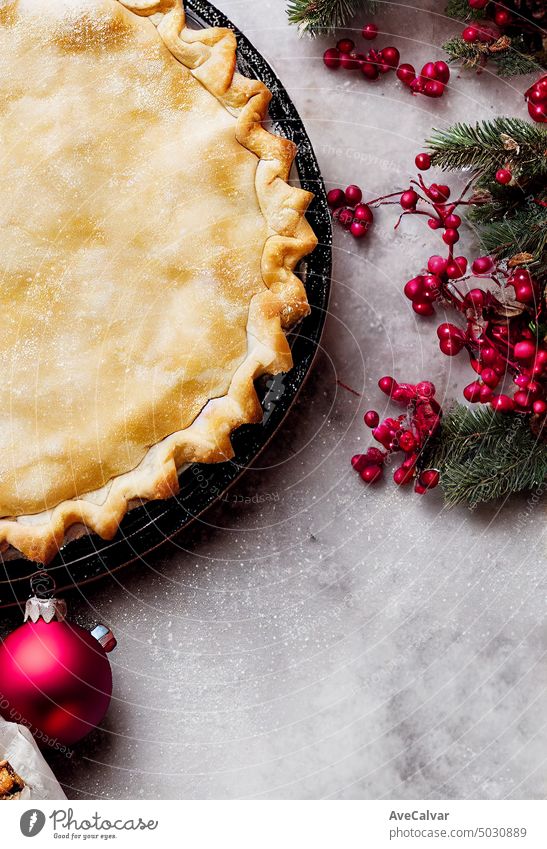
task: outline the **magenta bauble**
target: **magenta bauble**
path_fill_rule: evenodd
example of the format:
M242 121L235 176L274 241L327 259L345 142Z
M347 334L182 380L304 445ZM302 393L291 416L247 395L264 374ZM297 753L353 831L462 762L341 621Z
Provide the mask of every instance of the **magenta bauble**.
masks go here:
M26 725L38 739L46 745L58 742L64 745L72 745L93 730L103 718L109 705L112 691L112 678L110 665L105 651L97 639L84 629L66 621L45 621L40 617L36 622L28 621L8 636L0 646L0 711L5 719Z

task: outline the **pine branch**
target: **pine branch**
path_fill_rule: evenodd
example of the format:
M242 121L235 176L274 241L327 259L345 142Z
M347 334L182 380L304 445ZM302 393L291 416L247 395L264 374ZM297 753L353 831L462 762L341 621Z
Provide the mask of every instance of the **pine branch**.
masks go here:
M376 9L376 3L372 0L288 0L287 11L289 22L298 26L300 34L307 34L314 38L318 35L332 34L335 30L346 26L359 11L365 10L372 14Z
M487 47L481 42L475 42L469 43L458 36L450 39L442 45L443 49L450 57L449 61L460 61L463 67L469 69L476 69L485 65L488 53Z
M486 406L471 410L458 403L443 417L440 436L426 459L427 465L439 469L441 473L441 483L447 504L452 505L464 503L471 507L524 490L542 486L547 479L547 446L539 442L532 434L526 417L515 414L498 414Z
M509 259L517 254L522 253L530 254L533 258L530 262L547 264L547 211L541 208L537 211L530 208L524 208L515 216L499 221L492 221L483 225L480 232L480 240L484 251L501 259Z
M547 175L547 131L542 125L536 124L517 118L502 117L472 125L457 123L447 130L434 130L432 136L427 143L432 153L432 164L445 169L484 168L493 173L499 167L511 161L513 173L525 172L528 178L543 174Z
M485 11L472 8L469 4L468 0L449 0L449 1L445 9L445 14L450 17L462 22L466 22L473 18L474 19L481 19L485 17Z
M511 44L509 48L492 57L496 60L497 72L500 77L535 73L540 73L542 69L540 64L534 56L526 52L526 48L524 40L521 36L511 38Z
M522 74L537 73L541 72L541 64L535 56L526 52L524 40L521 36L499 39L493 46L480 41L469 43L459 36L448 40L442 47L450 55L450 61L460 61L463 67L469 69L476 69L484 66L486 62L492 60L496 63L497 71L500 76L509 76Z

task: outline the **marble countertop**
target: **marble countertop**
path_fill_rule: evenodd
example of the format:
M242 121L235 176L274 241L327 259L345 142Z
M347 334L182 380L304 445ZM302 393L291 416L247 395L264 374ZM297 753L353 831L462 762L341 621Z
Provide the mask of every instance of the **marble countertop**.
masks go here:
M434 322L417 319L402 293L403 284L435 249L437 236L412 220L394 232L392 210L379 212L374 233L358 244L339 230L335 233L332 296L322 347L311 375L278 436L230 493L188 531L136 565L70 595L72 609L80 621L108 621L120 642L112 656L115 695L105 723L67 758L58 754L47 758L70 798L538 798L546 796L545 649L545 520L538 499L521 497L501 507L446 510L436 492L422 499L386 483L367 489L348 464L350 456L370 443L361 415L367 408L389 409L375 385L379 375L392 373L401 380L434 379L440 399L457 396L468 377L468 365L438 353ZM414 157L431 128L503 114L526 115L521 95L527 81L454 72L449 94L438 101L413 97L391 77L374 85L352 75L328 73L320 59L327 42L303 40L286 23L283 0L219 0L218 4L272 64L295 101L311 137L328 187L357 182L375 196L405 185L414 170ZM442 2L419 0L410 5L383 2L376 21L385 35L377 43L396 45L412 64L442 58L441 42L461 28L441 15ZM3 616L3 632L14 626L16 614ZM344 390L336 381L351 386L361 397Z

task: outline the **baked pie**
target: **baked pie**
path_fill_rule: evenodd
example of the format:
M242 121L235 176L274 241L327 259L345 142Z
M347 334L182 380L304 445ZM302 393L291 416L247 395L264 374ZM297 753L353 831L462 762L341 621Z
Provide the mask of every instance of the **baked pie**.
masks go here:
M16 800L20 798L21 791L25 788L25 783L21 777L17 774L9 762L5 759L0 761L0 800Z
M263 84L236 73L236 40L231 29L192 30L187 28L182 0L4 0L0 4L0 135L2 142L0 177L0 364L3 387L0 432L0 543L42 563L54 556L69 527L79 525L111 539L127 509L143 500L164 498L178 491L177 469L190 462L220 462L233 456L229 434L241 424L259 421L263 414L253 384L258 375L289 370L293 363L284 331L309 312L305 289L293 270L300 259L315 247L316 238L304 215L312 195L287 183L295 152L292 142L271 134L262 125L271 95Z

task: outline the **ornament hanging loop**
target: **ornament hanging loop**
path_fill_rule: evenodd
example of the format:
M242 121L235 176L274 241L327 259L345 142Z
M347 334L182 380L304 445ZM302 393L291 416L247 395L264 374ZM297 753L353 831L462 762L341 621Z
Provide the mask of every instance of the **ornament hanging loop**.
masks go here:
M30 579L31 594L26 603L24 617L24 621L36 622L41 619L48 623L52 621L62 621L66 618L67 608L65 601L54 597L56 587L55 582L50 574L44 569L33 574Z
M31 591L30 596L34 596L40 599L51 599L55 596L56 585L52 576L46 570L40 570L32 575L30 578L30 587Z

